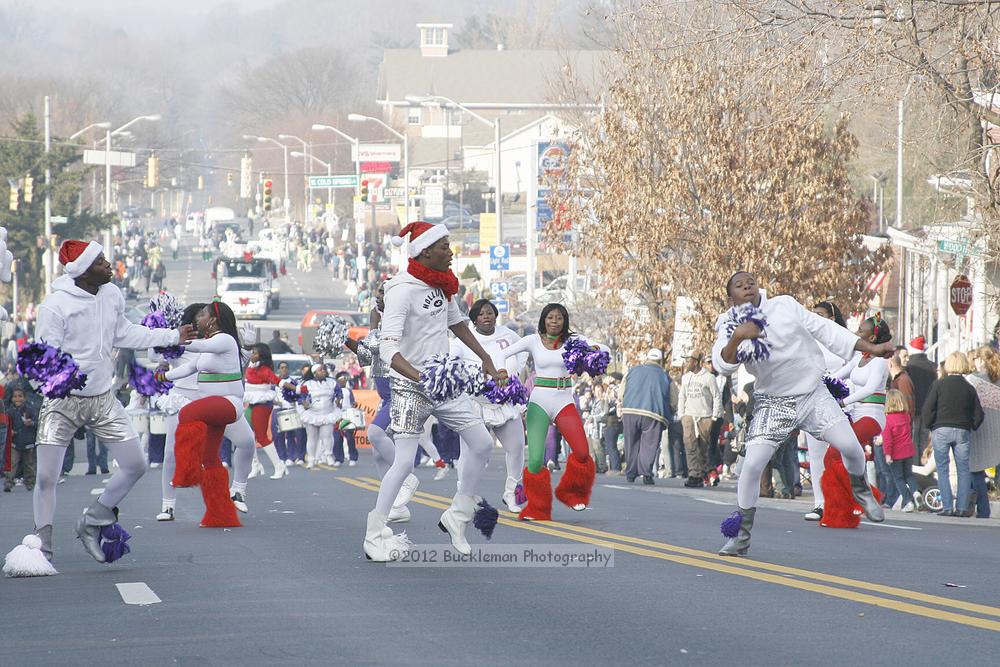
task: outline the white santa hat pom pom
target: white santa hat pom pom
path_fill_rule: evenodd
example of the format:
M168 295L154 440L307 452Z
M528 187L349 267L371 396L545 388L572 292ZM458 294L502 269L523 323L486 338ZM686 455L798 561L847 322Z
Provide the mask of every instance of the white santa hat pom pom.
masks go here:
M21 544L17 546L7 554L2 571L7 577L24 577L57 575L58 573L41 550L42 542L36 534L29 534L23 539Z
M398 236L394 236L390 238L393 245L398 247L403 245L404 241L403 237Z

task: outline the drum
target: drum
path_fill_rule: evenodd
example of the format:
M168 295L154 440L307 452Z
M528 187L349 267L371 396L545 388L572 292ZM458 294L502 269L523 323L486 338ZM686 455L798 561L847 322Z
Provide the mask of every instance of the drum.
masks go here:
M294 408L276 411L276 418L277 430L282 433L304 428L299 414Z
M142 413L130 413L129 416L133 427L138 434L147 433L149 430L149 414L144 412Z
M165 435L167 432L167 417L164 413L156 412L149 415L149 430L150 434Z
M358 429L364 429L366 422L364 412L361 408L350 408L343 411L343 420L349 423L351 428Z

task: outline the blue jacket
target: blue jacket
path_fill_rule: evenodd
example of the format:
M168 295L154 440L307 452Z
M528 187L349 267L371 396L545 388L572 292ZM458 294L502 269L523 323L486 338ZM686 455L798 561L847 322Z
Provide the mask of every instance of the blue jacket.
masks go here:
M670 379L666 372L657 364L648 363L631 368L624 378L620 411L622 415L630 414L650 417L665 424L671 420L670 395Z

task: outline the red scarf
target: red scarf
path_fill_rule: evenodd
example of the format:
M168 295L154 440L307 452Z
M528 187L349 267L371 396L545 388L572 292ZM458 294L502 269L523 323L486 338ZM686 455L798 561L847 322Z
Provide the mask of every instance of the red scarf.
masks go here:
M407 271L413 276L424 282L431 287L441 289L449 301L458 291L459 284L458 279L453 272L449 270L445 272L434 270L422 264L411 258L409 261Z

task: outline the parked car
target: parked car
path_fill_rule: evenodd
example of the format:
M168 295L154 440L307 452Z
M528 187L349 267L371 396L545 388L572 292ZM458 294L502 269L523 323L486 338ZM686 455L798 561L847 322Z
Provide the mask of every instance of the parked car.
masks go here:
M463 215L456 214L443 218L439 224L443 224L448 230L478 230L480 225L479 216Z
M591 289L590 280L590 275L582 272L577 274L575 286L571 288L568 275L559 276L551 281L541 289L534 292L534 299L536 303L548 303L552 302L565 303L573 303L578 297L588 293Z

